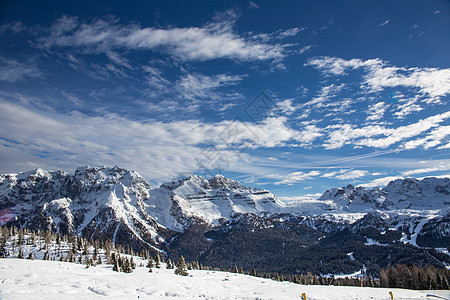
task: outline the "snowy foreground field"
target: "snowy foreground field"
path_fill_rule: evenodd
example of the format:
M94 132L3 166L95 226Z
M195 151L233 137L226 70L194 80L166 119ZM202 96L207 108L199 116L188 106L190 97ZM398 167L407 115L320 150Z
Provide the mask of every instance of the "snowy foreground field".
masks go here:
M396 289L320 286L307 286L284 282L280 282L240 274L212 271L189 270L190 276L184 277L173 274L173 270L159 269L153 269L153 273L149 273L146 267L139 267L131 274L113 272L111 265L101 265L86 269L84 265L64 262L17 259L0 259L0 299L65 299L213 299L301 299L301 294L306 293L307 299L390 299L389 291L393 291L394 299L450 299L450 291L417 291Z

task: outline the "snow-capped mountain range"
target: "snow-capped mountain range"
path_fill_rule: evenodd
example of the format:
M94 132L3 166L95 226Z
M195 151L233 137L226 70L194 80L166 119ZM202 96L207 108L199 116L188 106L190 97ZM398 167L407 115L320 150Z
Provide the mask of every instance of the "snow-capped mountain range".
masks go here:
M164 241L170 231L181 232L194 223L200 222L215 225L221 221L230 219L234 214L251 213L258 215L280 212L284 205L268 190L245 187L238 182L218 175L211 179L207 179L200 176L194 176L163 184L157 188L151 186L137 173L116 166L112 168L102 167L80 167L72 175L62 171L47 171L40 169L18 174L0 175L0 209L3 209L2 223L13 220L23 226L47 228L68 233L81 234L88 237L99 238L111 237L115 242L118 237L123 243L123 236L133 236L145 244L156 245Z
M182 233L191 234L194 226L203 226L198 237L205 249L211 249L215 244L208 245L213 239L205 239L207 230L219 228L224 232L234 232L223 228L233 226L254 226L253 230L264 228L275 228L284 232L295 226L307 226L309 237L316 236L319 240L345 230L353 234L363 234L365 245L392 243L407 243L417 246L447 247L450 243L450 178L400 179L390 182L385 188L371 188L348 186L328 190L317 200L292 203L287 204L279 200L269 190L246 187L237 181L218 175L210 179L195 175L153 187L137 173L116 166L112 168L104 167L80 167L72 174L61 171L47 171L39 169L24 173L0 175L0 222L35 228L47 229L99 239L110 239L114 242L135 247L150 247L157 251L162 251L173 246L174 238L182 239Z
M246 187L237 181L228 179L221 175L208 179L196 175L165 183L158 187L153 187L137 173L116 166L112 168L104 167L80 167L72 174L62 171L49 171L38 169L24 173L0 175L0 209L10 209L11 216L24 221L23 226L40 218L55 230L62 230L79 234L87 230L93 233L108 231L111 223L117 226L121 222L139 236L139 232L146 231L154 238L159 227L180 232L196 222L201 222L216 226L238 214L251 213L260 216L274 216L280 214L290 214L314 217L328 215L338 216L350 220L360 219L361 214L373 211L386 214L403 212L428 214L431 210L435 216L442 216L450 212L450 178L427 178L420 180L411 178L394 180L383 188L371 188L348 186L327 190L318 200L292 203L288 205L279 200L269 190ZM105 226L99 227L100 220L105 220Z

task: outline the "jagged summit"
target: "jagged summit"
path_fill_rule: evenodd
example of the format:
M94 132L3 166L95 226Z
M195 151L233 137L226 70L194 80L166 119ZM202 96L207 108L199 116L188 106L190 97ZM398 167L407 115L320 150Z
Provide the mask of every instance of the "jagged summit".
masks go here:
M168 228L175 230L188 227L194 222L204 222L210 224L217 224L223 219L229 219L234 215L240 213L252 213L257 215L261 215L267 213L277 213L281 212L284 206L282 202L276 199L274 195L267 190L244 187L240 182L228 179L222 175L217 175L210 179L197 175L193 175L178 180L162 184L159 188L150 191L150 200L146 202L154 209L147 212L153 216Z
M319 199L323 201L331 200L338 208L349 211L353 211L379 209L385 210L402 209L414 209L418 210L425 209L443 209L450 205L450 178L438 178L430 177L420 180L412 178L398 179L390 182L384 188L374 187L376 188L355 187L351 185L340 188L333 188L325 192Z

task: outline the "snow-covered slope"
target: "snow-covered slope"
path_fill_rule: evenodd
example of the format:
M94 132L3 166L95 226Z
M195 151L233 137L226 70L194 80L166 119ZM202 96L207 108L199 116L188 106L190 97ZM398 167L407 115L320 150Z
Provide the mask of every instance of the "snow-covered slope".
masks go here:
M450 295L449 291L418 291L399 289L299 285L288 282L282 282L240 274L223 272L199 270L191 270L188 277L176 275L172 271L164 268L156 269L151 273L144 267L139 267L131 274L112 272L112 265L101 265L86 269L84 265L62 262L50 261L10 259L1 259L0 264L0 298L5 300L14 299L67 299L125 299L300 299L302 293L306 294L307 299L390 299L389 291L393 293L395 299L448 299Z
M159 222L168 228L175 230L179 230L187 227L194 222L203 222L208 224L217 225L222 221L228 220L233 216L240 213L252 213L257 215L272 214L283 212L284 207L283 203L267 190L245 187L237 181L228 179L221 175L217 175L210 180L200 176L192 176L175 181L163 184L160 188L151 190L149 200L145 202L148 206L147 212Z

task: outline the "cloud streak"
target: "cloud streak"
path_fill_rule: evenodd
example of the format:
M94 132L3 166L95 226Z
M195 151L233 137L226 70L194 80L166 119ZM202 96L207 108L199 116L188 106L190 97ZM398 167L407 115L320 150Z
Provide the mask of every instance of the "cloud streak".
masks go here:
M89 23L80 22L79 18L66 16L59 19L52 25L49 35L41 37L40 41L44 48L51 49L57 47L69 47L76 48L85 53L101 53L110 54L117 50L148 50L168 53L172 56L183 61L204 61L222 58L243 61L279 61L285 57L290 44L272 43L241 35L233 30L234 23L237 17L236 13L231 10L215 18L215 20L200 27L174 27L166 28L142 27L138 24L120 25L116 19L99 19ZM296 34L299 30L294 28L284 35L287 37Z
M36 65L32 63L25 63L12 59L8 59L0 56L0 81L13 82L17 82L29 78L35 79L37 78L41 78L43 75Z

